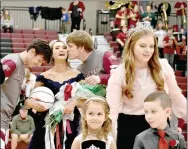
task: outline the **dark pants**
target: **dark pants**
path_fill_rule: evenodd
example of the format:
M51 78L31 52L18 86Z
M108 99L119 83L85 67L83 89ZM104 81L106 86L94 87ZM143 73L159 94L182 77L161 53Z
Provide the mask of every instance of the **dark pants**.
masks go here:
M72 21L71 28L71 33L73 30L74 29L80 30L80 26L81 20L80 18L71 18L71 23Z
M36 128L33 134L33 136L29 145L28 149L45 149L45 132L46 130L44 126L45 125L45 121L44 120L46 116L47 112L42 112L35 115L34 116L35 124ZM66 134L67 138L65 142L65 149L71 149L71 146L74 139L78 134L79 133L80 115L79 111L78 111L77 107L75 107L74 112L74 117L73 121L70 121L71 131L72 129L72 134ZM60 129L60 140L61 144L63 142L63 138L62 129ZM62 122L60 122L59 126L61 126L58 128L62 128ZM54 140L56 147L56 138ZM56 134L54 135L56 136Z
M165 53L164 56L168 61L172 68L174 68L174 54L169 54Z
M163 48L158 47L159 55L160 58L164 58Z
M1 27L4 29L4 33L7 33L7 29L9 29L11 34L12 32L13 34L13 26L8 27L6 26Z
M134 142L136 135L137 135L143 131L149 128L150 127L148 123L146 122L145 117L144 115L127 115L120 113L118 118L117 131L117 149L133 149Z
M124 49L124 47L123 47L119 44L120 55L121 57Z

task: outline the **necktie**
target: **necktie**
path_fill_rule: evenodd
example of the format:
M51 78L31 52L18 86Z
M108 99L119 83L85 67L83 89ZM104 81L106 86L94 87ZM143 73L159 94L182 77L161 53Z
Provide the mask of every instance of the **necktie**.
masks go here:
M159 142L158 149L168 149L168 143L166 139L165 138L165 133L166 135L165 131L159 131L157 132L160 137Z

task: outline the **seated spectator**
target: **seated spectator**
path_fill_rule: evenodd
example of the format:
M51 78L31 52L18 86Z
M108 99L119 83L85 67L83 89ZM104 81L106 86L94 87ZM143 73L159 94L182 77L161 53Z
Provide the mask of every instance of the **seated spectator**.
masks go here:
M174 62L175 50L176 50L178 49L174 49L175 37L173 35L173 28L171 27L169 27L167 33L168 34L164 37L163 41L164 47L163 52L164 54L164 58L166 58L171 66L172 66L173 69L174 67Z
M116 40L119 44L120 55L122 55L122 53L125 43L126 39L127 25L125 25L121 27L121 32L117 35Z
M182 27L180 32L183 34L182 39L182 54L185 55L187 54L187 31L185 31L184 27L183 29Z
M154 31L154 33L157 38L157 43L159 52L159 56L160 58L164 58L163 50L164 46L163 40L164 38L167 34L167 33L164 28L162 20L158 20L157 23L156 27Z
M152 11L151 13L151 7L152 6L148 5L146 7L146 12L143 13L141 17L142 17L142 21L144 21L144 22L149 24L154 27L155 23L155 15Z
M184 33L184 27L183 29L182 27L180 32L173 32L173 36L175 37L174 44L178 55L179 54L180 55L181 54L185 51L186 45L186 37Z
M28 115L27 116L28 110L24 109L23 106L22 106L19 111L19 114L14 117L12 121L11 128L11 132L12 132L11 136L12 140L11 143L11 149L16 149L17 145L18 142L23 141L28 144L30 141L32 137L33 132L35 128L34 121L32 117Z
M172 109L172 102L170 98L166 92L162 91L156 91L158 92L154 92L147 96L144 102L145 119L149 124L151 128L148 129L137 135L135 140L134 147L133 149L176 149L186 149L186 144L183 135L182 135L176 131L169 127L168 122Z
M4 33L7 33L7 29L9 29L12 34L13 32L13 21L10 15L8 10L5 10L1 18L1 25L4 31Z
M136 23L139 21L140 21L141 16L139 12L139 8L138 5L134 5L134 8L130 9L129 8L127 13L128 23L128 29L136 27Z
M120 8L120 10L118 10L115 16L115 28L120 28L123 23L123 25L127 24L127 19L126 14L127 16L127 10L125 6L126 5L122 5Z

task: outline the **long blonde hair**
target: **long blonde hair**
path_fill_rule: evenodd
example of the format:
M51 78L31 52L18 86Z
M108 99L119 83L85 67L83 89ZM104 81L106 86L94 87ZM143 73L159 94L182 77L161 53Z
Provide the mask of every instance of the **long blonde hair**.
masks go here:
M89 104L91 104L95 103L100 105L104 108L105 116L105 120L103 124L100 132L97 136L97 138L101 140L102 138L106 138L104 139L107 140L108 136L112 129L111 119L109 118L110 110L109 106L105 99L101 99L100 97L95 97L91 99L88 99L85 103L83 107L83 115L81 121L82 127L82 131L83 139L87 139L86 138L88 135L88 127L86 119L85 121L86 112L88 108Z
M11 20L10 14L9 14L8 10L4 10L3 15L4 20ZM8 14L5 13L8 12Z
M151 35L153 36L155 45L154 46L154 52L148 63L149 68L153 79L155 81L158 90L164 90L164 80L161 73L161 66L159 60L157 42L156 38L151 30L142 30L140 31L134 32L129 38L126 43L124 50L123 56L125 67L125 74L126 86L124 89L124 93L129 99L133 98L133 94L132 93L133 89L133 85L135 78L135 73L134 56L133 51L136 43L140 38L147 35Z

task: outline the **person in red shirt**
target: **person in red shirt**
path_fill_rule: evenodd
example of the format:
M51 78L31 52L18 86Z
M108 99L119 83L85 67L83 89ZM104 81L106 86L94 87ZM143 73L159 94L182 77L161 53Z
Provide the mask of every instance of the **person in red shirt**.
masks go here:
M128 9L128 17L127 15L128 21L128 29L135 27L136 27L136 23L140 20L141 16L140 17L139 9L138 5L134 5L134 9Z
M182 0L183 1L179 1L175 3L174 7L176 10L176 14L178 17L178 23L179 29L182 27L184 27L185 29L186 25L186 10L187 6L186 2Z
M125 43L126 39L127 25L125 25L121 27L121 32L117 35L116 40L117 41L119 45L120 55L122 55L122 53Z
M163 40L164 42L164 50L163 48L164 57L168 60L169 64L173 67L174 61L174 56L175 50L174 52L174 48L173 44L174 46L174 41L175 37L173 37L173 29L174 28L170 27L169 26L167 34L164 38Z
M78 0L73 0L75 1L71 2L69 7L68 12L71 13L71 33L74 29L79 30L80 30L80 25L81 21L83 18L83 13L85 9L84 3Z
M115 27L117 28L121 28L122 22L125 22L122 24L126 24L127 21L126 18L127 11L125 5L123 5L121 6L119 11L117 11L115 18Z

